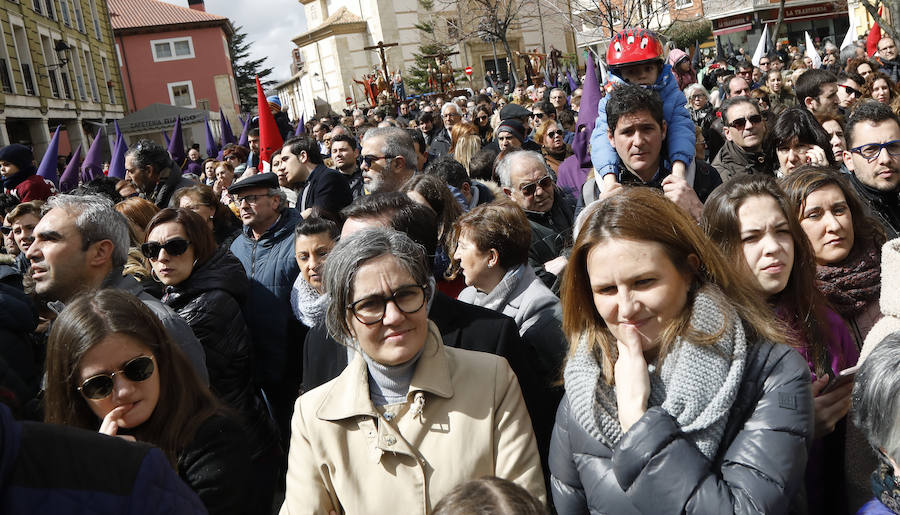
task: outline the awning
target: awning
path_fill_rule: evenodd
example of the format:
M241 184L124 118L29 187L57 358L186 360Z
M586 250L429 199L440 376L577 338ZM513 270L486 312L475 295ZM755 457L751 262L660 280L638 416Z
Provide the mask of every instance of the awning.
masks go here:
M737 32L750 30L752 27L752 22L747 24L741 25L733 27L730 27L718 30L714 30L713 33L714 36L719 36Z

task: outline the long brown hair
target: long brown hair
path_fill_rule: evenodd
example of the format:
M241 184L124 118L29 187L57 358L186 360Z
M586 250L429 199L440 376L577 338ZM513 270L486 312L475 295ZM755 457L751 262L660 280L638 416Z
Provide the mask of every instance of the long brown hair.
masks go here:
M635 186L596 204L580 223L577 238L569 259L562 287L563 329L570 344L570 353L574 352L581 338L586 337L601 361L604 379L612 385L613 369L617 355L616 342L594 305L587 263L588 254L597 245L614 238L657 243L662 246L675 268L693 275L691 292L683 310L662 332L659 357L664 357L676 337L685 336L695 345L713 344L732 321L726 320L718 334L701 333L689 325L694 293L705 284L715 284L722 293L717 296L720 303L733 306L752 339L756 337L782 342L780 326L772 322L771 312L749 283L722 254L689 216L655 189ZM699 267L690 266L691 255L698 257Z
M740 234L739 208L747 199L760 196L773 198L781 210L792 238L794 247L794 261L788 281L783 291L766 300L776 309L787 311L788 330L797 333L806 340L807 349L817 377L827 372L826 357L827 342L831 337L828 329L827 306L824 296L817 288L815 275L816 265L812 248L785 194L771 176L755 174L743 174L717 187L707 199L703 209L702 226L714 243L718 245L730 261L741 269L745 259ZM790 343L797 348L798 338L790 338Z
M110 335L117 333L129 336L140 342L153 354L160 377L160 393L156 408L150 418L130 432L136 439L160 447L174 466L178 455L192 440L201 424L219 410L219 403L201 380L186 356L172 340L159 320L139 299L121 290L105 289L79 295L67 306L54 323L49 336L46 359L47 386L45 396L45 422L96 430L100 422L77 390L80 382L80 362L87 351Z
M796 169L790 174L780 179L779 184L783 189L791 206L792 211L801 220L806 204L806 200L810 194L826 186L833 185L839 188L845 199L851 215L854 234L854 249L858 244L873 245L879 250L886 240L886 236L881 225L868 214L857 194L844 176L831 167L806 165Z

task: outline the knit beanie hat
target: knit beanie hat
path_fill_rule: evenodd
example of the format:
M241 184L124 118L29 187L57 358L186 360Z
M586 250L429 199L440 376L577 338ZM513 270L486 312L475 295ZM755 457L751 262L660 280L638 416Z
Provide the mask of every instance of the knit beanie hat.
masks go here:
M519 120L513 119L509 119L502 121L495 131L495 137L499 137L500 133L507 132L524 144L525 139L524 132L525 132L523 124Z
M21 171L34 171L35 168L33 163L34 157L32 150L24 145L18 144L11 144L0 149L0 161L5 161L14 164Z
M282 108L281 100L277 95L273 95L266 98L268 105L270 109L276 112L280 112Z

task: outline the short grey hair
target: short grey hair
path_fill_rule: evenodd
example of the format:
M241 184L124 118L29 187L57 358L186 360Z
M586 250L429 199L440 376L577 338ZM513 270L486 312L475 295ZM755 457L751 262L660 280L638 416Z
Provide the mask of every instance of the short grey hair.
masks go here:
M331 299L326 312L326 326L330 334L337 341L347 345L353 344L348 321L348 306L353 300L353 291L356 275L360 268L369 261L387 255L393 256L405 270L409 272L416 284L426 285L426 299L431 297L433 290L430 269L426 261L423 248L404 233L384 228L369 228L354 233L342 239L329 254L324 266L324 283L325 291Z
M58 208L65 211L74 218L75 225L82 238L82 250L86 250L90 244L104 240L110 240L114 246L112 257L112 264L114 268L125 266L127 259L130 241L127 219L115 210L112 201L98 194L86 195L69 195L56 195L50 198L46 206L47 211Z
M866 436L870 444L877 449L882 449L895 463L900 464L900 366L900 333L895 332L888 336L878 344L866 358L856 376L852 396L853 420Z
M404 158L408 169L417 170L417 159L414 142L405 129L396 127L379 127L368 130L365 134L362 141L364 143L372 138L383 138L383 144L379 151L382 155L395 156L400 156Z
M276 209L277 213L281 213L289 207L287 196L286 192L280 188L269 188L267 192L269 196L277 197L279 200L279 204Z
M513 187L511 179L511 173L515 164L523 160L530 160L541 165L546 170L549 175L553 176L551 169L547 164L541 153L536 151L522 150L518 150L505 155L497 165L497 172L501 186L509 188Z
M700 93L709 100L709 94L707 90L701 85L697 83L693 83L686 88L684 92L689 103L692 96L696 93Z
M442 116L447 110L453 110L456 114L461 116L462 113L460 107L456 103L452 102L448 102L442 105L441 112Z
M126 155L131 157L133 165L138 168L144 168L149 165L153 165L156 173L170 166L171 159L166 149L159 144L149 139L141 139L136 144L126 151Z

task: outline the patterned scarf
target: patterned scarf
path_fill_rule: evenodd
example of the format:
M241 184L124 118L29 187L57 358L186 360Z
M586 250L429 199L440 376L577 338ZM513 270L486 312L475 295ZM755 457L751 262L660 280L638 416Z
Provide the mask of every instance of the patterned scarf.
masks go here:
M731 306L722 306L722 294L712 294L711 287L705 287L698 292L693 303L690 326L701 333L714 334L722 328L727 315L728 326L715 344L703 346L695 345L679 337L674 343L662 364L655 363L648 365L651 389L648 407L660 406L676 420L688 440L694 443L705 456L711 460L715 457L726 425L729 412L739 390L744 371L747 351L746 337L739 317ZM610 448L614 447L624 435L618 419L615 387L607 385L601 375L601 366L586 340L582 338L576 351L568 361L564 372L565 386L573 416L589 433Z
M845 319L851 319L863 311L870 303L879 301L881 286L881 253L878 247L870 243L854 251L841 263L837 265L817 265L816 273L818 286L834 309Z
M320 294L304 280L302 276L298 275L292 288L291 295L291 305L296 318L302 322L306 326L311 328L324 321L326 311L329 301L329 296L326 294Z
M871 476L871 483L874 495L877 499L889 509L895 513L900 514L900 478L894 475L893 468L882 459L876 469Z

